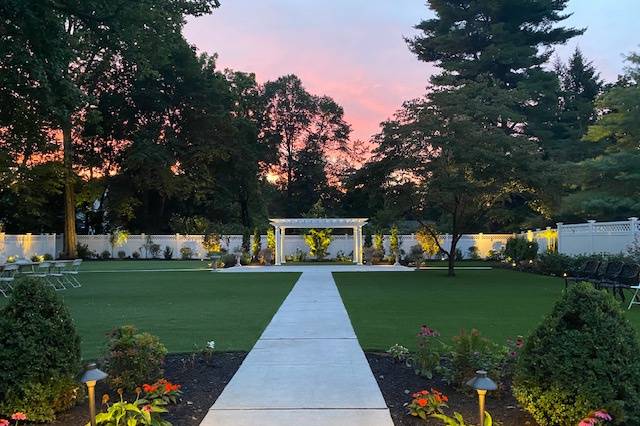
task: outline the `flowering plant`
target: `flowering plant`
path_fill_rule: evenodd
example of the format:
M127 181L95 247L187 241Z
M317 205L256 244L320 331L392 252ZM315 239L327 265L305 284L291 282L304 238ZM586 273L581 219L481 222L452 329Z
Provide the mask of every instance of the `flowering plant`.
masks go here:
M181 385L172 383L165 379L161 379L153 384L144 384L142 389L145 393L144 398L150 401L155 401L157 400L162 401L163 405L170 404L176 404L182 394L181 389Z
M444 414L433 414L431 417L441 420L446 426L467 426L463 417L460 413L454 412L454 416L448 416ZM492 418L490 414L485 411L485 416L483 426L492 426Z
M608 412L604 410L598 410L591 413L585 418L581 420L578 426L589 426L605 424L613 420L612 416Z
M409 355L409 350L405 347L401 345L397 344L395 344L388 349L387 352L389 354L398 362L403 361L407 359Z
M431 391L423 390L412 394L412 401L407 406L409 410L409 414L413 416L419 417L425 421L428 417L434 414L442 413L443 409L447 407L448 397L440 392L432 388Z
M136 392L136 399L131 403L124 400L122 389L117 390L121 400L109 405L109 397L106 393L102 399L102 403L106 410L96 416L96 424L104 426L124 426L135 425L158 426L171 426L171 424L161 418L161 414L169 411L164 407L165 403L161 400L157 399L150 401L140 397L141 389L137 387ZM89 422L86 426L90 426Z
M12 413L11 419L16 421L15 422L15 426L19 426L19 421L28 419L27 415L23 412L18 411L13 414ZM11 424L8 420L4 419L0 419L0 426L10 426Z
M443 342L438 339L440 335L437 331L431 328L426 325L422 325L417 336L417 350L411 360L416 374L426 377L430 379L433 377L433 371L440 366L441 354L446 346Z

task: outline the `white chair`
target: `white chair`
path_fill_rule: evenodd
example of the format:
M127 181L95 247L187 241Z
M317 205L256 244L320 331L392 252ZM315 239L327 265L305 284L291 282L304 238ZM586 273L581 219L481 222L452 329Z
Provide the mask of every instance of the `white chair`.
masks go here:
M60 261L53 261L50 268L49 273L49 279L52 284L56 290L65 290L67 286L63 285L65 280L62 272L66 266L68 262Z
M50 286L57 290L58 289L54 282L50 279L51 271L51 266L52 268L51 262L46 261L38 264L36 267L35 271L31 276L38 278L42 278L45 284Z
M19 269L19 265L13 264L5 264L0 275L0 292L5 298L8 297L7 293L13 289L13 283L15 279L16 274Z
M77 279L79 272L79 268L82 262L82 259L76 259L69 263L66 264L66 268L61 271L64 277L66 282L70 284L73 288L77 288L81 287L81 284L78 278Z

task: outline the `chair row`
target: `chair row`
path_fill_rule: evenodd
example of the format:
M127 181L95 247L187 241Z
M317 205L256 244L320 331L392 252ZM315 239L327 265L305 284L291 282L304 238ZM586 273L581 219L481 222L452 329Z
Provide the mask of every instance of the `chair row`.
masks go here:
M39 278L47 285L58 291L67 289L68 287L77 288L82 287L78 276L82 259L77 259L72 261L46 261L38 263L27 264L9 263L1 266L0 277L0 293L6 298L13 289L13 285L16 279L21 276L31 276ZM30 268L24 271L25 266Z
M636 263L626 263L619 261L609 261L587 260L579 270L572 274L565 274L565 287L572 282L576 282L585 281L593 283L597 288L604 289L611 289L614 295L618 295L624 303L624 291L626 289L636 289L635 299L638 294L638 288L640 285L640 265ZM634 299L629 306L634 304Z

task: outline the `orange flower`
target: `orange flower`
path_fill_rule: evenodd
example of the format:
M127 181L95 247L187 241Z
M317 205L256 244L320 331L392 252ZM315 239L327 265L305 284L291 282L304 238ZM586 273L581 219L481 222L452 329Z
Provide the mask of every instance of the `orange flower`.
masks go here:
M108 403L110 399L109 395L107 394L103 394L102 399L102 403L103 405Z
M427 399L421 398L417 400L417 404L421 407L422 407L426 406L428 402Z

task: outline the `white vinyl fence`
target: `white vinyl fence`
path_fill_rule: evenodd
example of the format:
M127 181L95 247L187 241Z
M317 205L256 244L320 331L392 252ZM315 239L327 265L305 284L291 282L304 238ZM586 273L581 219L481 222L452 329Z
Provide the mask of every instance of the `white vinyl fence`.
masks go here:
M549 228L540 230L522 232L519 236L538 241L540 253L556 245L559 253L570 255L598 253L617 254L626 252L629 246L640 237L640 221L635 216L626 221L612 222L600 222L590 221L586 223L569 225L558 223L557 230ZM34 255L50 254L55 257L62 252L62 234L34 234L12 235L0 233L0 263L10 256L29 258ZM148 235L129 235L126 243L120 247L111 247L109 235L78 235L78 243L87 245L89 249L97 254L107 251L114 257L122 250L128 258L135 252L139 253L141 258L152 257L144 248ZM166 246L173 250L173 258L180 258L180 248L185 247L191 248L194 258L202 258L207 254L202 244L203 235L174 235L150 235L151 242L160 246L160 258ZM475 246L480 257L486 257L491 250L498 251L505 246L507 240L516 234L479 234L463 235L457 245L464 257L469 257L469 247ZM334 235L329 250L329 257L335 257L340 253L346 256L351 256L353 249L353 235ZM309 249L301 235L285 235L285 256L292 256L298 251L308 253ZM222 247L231 252L242 245L242 235L228 235L221 238ZM417 244L415 235L399 235L401 247L407 254L411 247ZM440 241L445 247L449 247L451 235L440 235ZM385 235L384 242L385 251L389 254L389 235ZM266 247L266 235L261 236L262 247Z
M558 251L563 254L569 255L592 254L616 254L625 253L628 249L630 245L634 243L640 235L640 223L637 217L631 217L628 221L606 222L598 222L591 220L586 223L565 225L561 223L557 223L558 237Z

